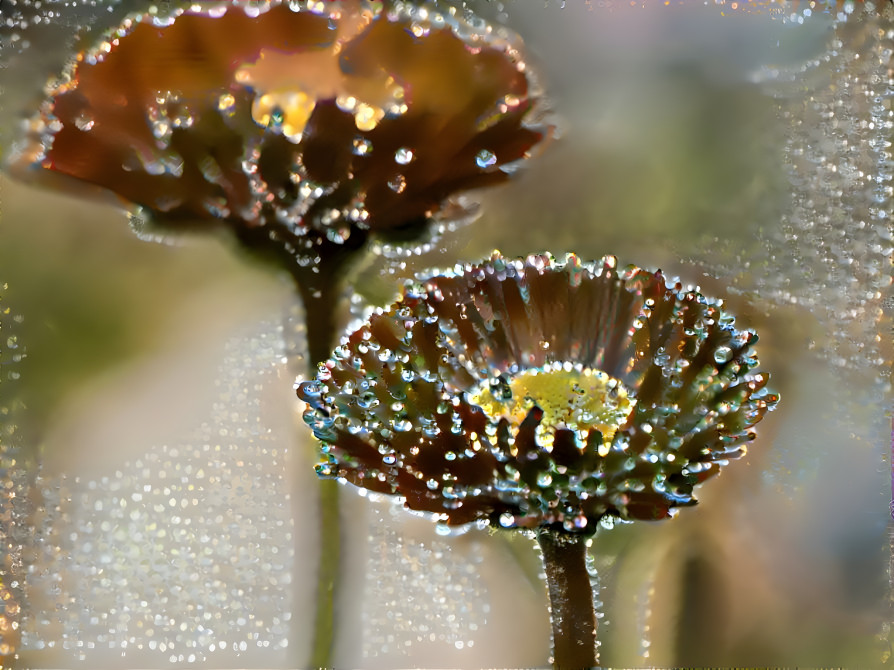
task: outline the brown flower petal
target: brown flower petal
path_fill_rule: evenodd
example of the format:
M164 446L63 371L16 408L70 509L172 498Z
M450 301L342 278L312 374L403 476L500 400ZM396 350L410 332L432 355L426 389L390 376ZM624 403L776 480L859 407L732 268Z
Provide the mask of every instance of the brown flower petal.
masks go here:
M131 17L90 50L81 54L31 123L30 144L14 167L21 173L60 173L101 187L142 208L146 216L170 229L228 226L250 247L270 243L311 259L325 246L409 227L419 231L453 193L498 183L508 178L502 167L525 157L548 129L533 126L531 85L517 37L492 26L477 29L452 14L400 4L388 10L363 1L325 2L274 1L259 8L240 4L208 3L162 18L153 13Z
M320 475L341 478L371 490L401 495L409 508L433 514L451 525L481 520L507 527L555 527L570 532L592 533L601 519L664 519L676 507L695 504L692 487L718 472L721 465L745 452L744 443L755 437L752 428L779 399L765 389L768 375L750 373L759 362L750 350L757 335L733 328L733 318L716 303L663 277L632 266L619 270L613 257L585 265L570 255L563 263L544 255L509 261L496 255L484 264L463 266L408 286L399 302L373 316L338 347L315 380L299 385L298 396L309 404L304 417L322 443L326 459L318 468Z

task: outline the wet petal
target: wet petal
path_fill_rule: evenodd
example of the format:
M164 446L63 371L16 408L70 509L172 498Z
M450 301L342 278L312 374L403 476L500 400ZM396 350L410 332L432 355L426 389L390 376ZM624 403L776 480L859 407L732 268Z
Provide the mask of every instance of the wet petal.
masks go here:
M526 527L549 526L569 532L593 533L603 518L658 519L669 516L675 508L695 504L692 487L717 473L723 464L744 454L744 443L754 439L753 427L779 399L766 390L767 374L755 374L754 332L737 330L721 305L664 277L632 266L620 269L612 256L587 265L571 255L562 262L545 255L510 260L496 255L486 262L424 277L408 285L401 300L371 319L346 339L318 379L300 386L297 394L308 404L307 415L322 413L343 425L351 439L317 428L326 458L324 472L364 486L366 453L387 454L387 469L375 464L375 474L406 499L406 506L454 524L478 521Z

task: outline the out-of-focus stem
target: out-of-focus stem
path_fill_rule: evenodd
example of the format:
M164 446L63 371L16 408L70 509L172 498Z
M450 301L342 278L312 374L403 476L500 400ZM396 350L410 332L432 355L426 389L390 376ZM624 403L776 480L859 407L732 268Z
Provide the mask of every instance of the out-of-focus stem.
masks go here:
M296 277L297 286L304 308L308 355L308 376L315 377L318 365L329 358L335 345L337 333L337 308L344 284L336 277L315 276L309 272L303 272L298 275L305 279L301 281Z
M340 562L341 546L339 515L339 492L337 480L320 480L319 487L320 560L317 575L317 591L312 648L309 667L318 668L331 667L335 630L335 596Z
M320 668L331 667L335 633L335 611L336 589L340 564L341 544L339 514L339 490L336 480L319 480L319 559L311 655L307 667ZM343 265L331 257L328 264L323 261L317 265L315 273L306 268L296 268L293 274L304 307L308 354L308 378L315 377L319 363L329 358L337 336L337 313L343 285L338 274ZM300 633L301 623L296 616L292 621L293 639Z
M308 356L308 379L316 377L318 365L329 358L335 345L338 332L339 303L346 283L345 278L350 267L363 252L368 240L365 232L355 229L348 239L338 243L322 239L313 247L316 258L302 259L296 249L307 249L303 237L294 233L288 226L273 222L270 226L236 227L234 231L242 246L276 266L289 269L304 308ZM310 660L291 658L294 667L331 667L335 632L334 604L336 600L336 586L340 564L340 531L337 482L331 480L320 480L319 535L320 558L317 577L317 595ZM292 618L290 639L295 641L303 635L305 625L297 616ZM295 518L305 511L298 504L299 497L296 493L293 497Z
M597 625L592 586L586 564L587 538L579 535L542 528L536 536L542 551L550 602L553 639L553 662L556 669L567 670L594 667L597 663L596 629Z

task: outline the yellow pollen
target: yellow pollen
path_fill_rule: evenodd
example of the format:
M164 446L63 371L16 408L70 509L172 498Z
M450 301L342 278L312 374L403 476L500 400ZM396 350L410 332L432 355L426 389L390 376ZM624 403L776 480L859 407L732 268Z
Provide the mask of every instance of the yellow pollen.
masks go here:
M624 424L633 410L636 401L620 381L599 370L569 370L561 368L528 370L508 378L503 377L485 381L469 398L470 402L481 407L491 419L506 418L516 429L535 405L544 412L537 434L552 434L556 428L563 427L585 434L594 428L603 434L603 444L609 443L620 426Z

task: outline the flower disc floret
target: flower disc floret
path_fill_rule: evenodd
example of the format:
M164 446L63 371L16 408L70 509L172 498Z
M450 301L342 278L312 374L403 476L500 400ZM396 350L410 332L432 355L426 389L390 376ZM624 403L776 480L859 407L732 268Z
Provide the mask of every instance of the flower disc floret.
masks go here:
M635 401L621 382L600 371L573 367L571 363L564 362L524 371L509 377L502 375L487 380L476 390L468 394L468 402L479 407L492 419L505 418L512 429L517 429L535 406L543 412L538 428L538 442L545 447L552 446L552 435L557 428L564 427L578 432L583 439L592 427L601 431L604 445L609 445L618 427L624 423L635 405Z
M486 262L428 276L407 285L399 302L377 313L344 340L313 380L299 385L298 394L307 404L305 419L321 442L324 459L317 472L375 491L403 496L409 509L430 513L448 525L484 521L504 527L551 527L569 532L590 533L606 518L663 519L678 507L696 504L692 489L739 455L755 436L753 427L779 399L765 388L769 376L752 372L758 363L752 349L756 334L735 328L733 318L721 305L657 273L630 266L619 270L614 256L583 264L573 254L561 261L544 254L516 260L495 255Z

